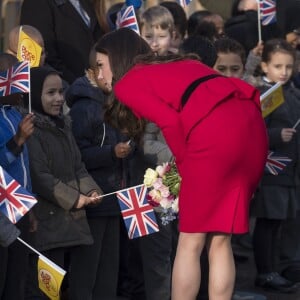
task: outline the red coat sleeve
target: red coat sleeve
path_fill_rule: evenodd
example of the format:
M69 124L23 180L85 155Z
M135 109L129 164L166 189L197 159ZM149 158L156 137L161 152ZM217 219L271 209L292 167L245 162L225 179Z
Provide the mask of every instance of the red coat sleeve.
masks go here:
M121 80L116 83L114 90L116 98L130 108L134 112L136 116L145 118L157 124L162 131L167 143L175 157L178 164L183 160L185 149L185 141L184 132L180 115L177 111L162 99L151 87L143 75L142 70L133 69L126 74Z

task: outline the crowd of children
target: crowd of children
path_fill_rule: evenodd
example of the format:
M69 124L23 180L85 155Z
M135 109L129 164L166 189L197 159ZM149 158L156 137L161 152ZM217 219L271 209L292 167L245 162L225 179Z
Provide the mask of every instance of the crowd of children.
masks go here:
M300 218L300 152L297 122L300 118L300 101L299 78L300 22L292 20L283 33L274 23L262 28L262 41L258 37L256 0L234 0L231 19L224 20L221 15L208 11L196 11L188 17L184 9L176 2L168 1L146 8L137 1L128 1L112 6L105 15L99 6L88 1L60 1L40 0L38 6L34 0L23 0L20 23L10 31L8 47L0 56L0 71L4 71L16 63L20 28L42 48L40 67L32 68L30 77L32 114L29 109L28 95L20 94L1 97L0 136L0 165L24 187L35 194L38 204L14 226L0 213L0 300L21 299L48 299L39 289L36 274L37 256L15 239L19 236L67 271L61 293L66 300L114 300L120 297L132 300L171 300L172 273L179 233L177 220L163 226L156 211L160 232L129 241L122 219L116 195L100 198L99 196L142 183L145 170L174 160L175 155L160 128L154 123L136 119L133 112L114 98L113 89L115 82L133 66L138 55L153 53L162 61L177 55L185 55L208 66L223 77L238 78L264 92L278 82L282 83L284 103L265 118L270 150L290 158L291 162L277 175L264 174L250 204L249 215L253 221L251 232L247 237L253 250L257 271L255 283L259 287L285 293L292 293L299 290L300 274L300 238L296 233ZM118 11L128 5L134 5L141 39L118 30ZM202 267L202 286L196 299L206 299L223 289L223 299L230 299L232 282L225 286L212 287L215 280L206 278L208 270ZM202 253L203 266L213 258ZM239 243L238 235L233 237L231 243ZM300 3L292 7L300 13ZM247 28L247 34L241 35L241 28ZM212 282L209 289L206 280Z

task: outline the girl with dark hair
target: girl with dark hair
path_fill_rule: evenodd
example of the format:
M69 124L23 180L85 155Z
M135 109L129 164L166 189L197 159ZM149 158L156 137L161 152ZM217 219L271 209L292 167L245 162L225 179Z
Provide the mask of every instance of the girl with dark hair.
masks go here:
M295 242L288 242L288 238L283 236L287 242L279 245L278 240L280 233L281 227L285 220L291 221L296 218L299 205L299 197L297 193L299 178L298 162L300 150L299 143L299 129L294 127L300 116L300 91L294 87L290 79L293 73L293 69L295 61L295 50L288 42L283 39L273 39L266 42L262 54L262 61L261 65L264 75L261 79L259 89L263 93L277 83L281 81L283 88L284 103L266 117L266 121L270 145L270 150L281 155L289 157L292 161L276 176L266 172L262 179L260 187L254 198L252 205L252 214L256 219L256 223L253 235L253 242L254 254L257 270L256 285L264 288L286 293L296 291L295 284L279 274L279 270L278 266L279 260L279 248L283 252L287 252L291 246L294 252L300 246L294 247L291 245ZM294 227L290 233L284 233L289 237L293 236ZM297 230L294 235L298 236Z
M125 56L130 49L131 54L140 54L138 47L133 51L133 45L118 38L121 33L117 31L106 36L106 45L112 44L115 50L119 49L118 55L112 55L111 51L106 51L108 65L105 80L112 82L117 81L114 87L115 96L133 111L138 120L142 117L158 124L175 158L182 179L179 204L179 225L180 233L172 279L172 300L195 299L200 285L200 255L204 247L208 248L209 266L209 298L231 299L235 280L235 269L230 241L231 233L243 233L248 231L248 211L250 200L263 172L267 153L267 139L264 121L261 114L259 98L257 90L240 80L221 76L200 62L179 55L162 57L151 54L141 59L133 67L133 59ZM142 40L134 32L123 34L132 41ZM123 64L120 68L117 62L121 60ZM136 42L137 46L143 42ZM128 64L124 65L125 60Z
M30 76L32 108L35 114L35 130L28 143L30 167L33 191L36 195L38 202L32 210L37 222L33 245L47 257L63 268L68 268L67 261L67 255L70 260L70 269L67 276L70 280L70 290L72 287L73 277L82 276L71 271L73 263L77 263L73 257L77 250L75 246L91 244L93 241L87 221L84 208L85 206L99 203L99 196L102 191L87 172L81 160L81 156L71 131L70 119L61 113L64 100L62 84L62 80L58 72L49 67L31 68ZM27 283L27 298L46 299L38 288L37 275L37 255L32 253L30 268L30 278Z

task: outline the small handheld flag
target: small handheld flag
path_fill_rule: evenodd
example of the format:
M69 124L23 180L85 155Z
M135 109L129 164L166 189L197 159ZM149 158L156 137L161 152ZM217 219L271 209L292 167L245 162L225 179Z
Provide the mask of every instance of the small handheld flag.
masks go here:
M131 6L126 6L121 9L117 14L117 16L116 25L117 29L126 27L134 31L138 34L140 34L139 29L139 28L136 17L134 7L133 5L129 5Z
M265 167L265 171L273 175L277 175L285 168L288 163L292 161L290 158L282 156L277 154L272 151L269 151Z
M192 0L177 0L177 1L183 8L187 7Z
M52 300L59 300L60 298L60 290L61 284L66 273L66 271L61 268L53 262L48 259L44 256L43 255L39 255L38 264L38 280L39 288Z
M25 62L18 63L11 67L7 70L5 72L1 72L0 75L0 96L5 96L16 93L29 93L30 91L30 71L29 66L27 61L23 61Z
M6 215L11 222L14 223L18 222L20 218L22 218L38 201L24 188L15 180L0 166L0 209L3 214Z
M262 40L262 32L261 25L265 26L276 22L277 21L276 16L276 0L256 0L258 4L257 10L258 18L258 39L260 43Z
M262 113L263 117L265 117L275 110L277 108L282 104L284 103L284 99L282 87L282 83L279 82L273 86L264 93L261 95L260 100Z
M156 219L152 206L148 202L146 198L146 194L147 190L146 186L142 185L123 190L116 193L119 203L121 211L128 233L129 238L131 239L139 237L153 233L159 231L158 225Z
M260 10L261 24L265 26L276 22L277 21L276 16L276 0L260 0Z
M40 63L40 60L42 51L42 47L38 44L29 36L22 30L22 26L20 27L18 44L17 57L19 61L28 61L31 68L32 67L38 67Z

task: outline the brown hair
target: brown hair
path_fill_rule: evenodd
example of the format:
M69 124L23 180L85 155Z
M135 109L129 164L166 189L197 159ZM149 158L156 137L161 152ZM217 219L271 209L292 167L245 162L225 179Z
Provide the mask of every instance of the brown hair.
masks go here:
M262 62L268 63L271 59L271 56L275 53L279 52L289 54L293 57L293 58L295 62L296 56L296 52L294 48L285 40L283 39L278 38L274 39L271 39L265 42L262 54Z
M142 14L139 21L140 29L141 30L143 26L148 26L157 28L158 27L159 27L164 30L168 30L172 34L175 30L175 25L173 17L170 11L165 7L158 5L147 8Z
M97 41L95 48L96 51L108 55L110 65L113 75L113 83L119 80L135 63L135 59L138 55L150 53L152 52L150 47L145 40L144 40L136 33L132 30L127 28L122 28L106 34ZM139 138L143 132L145 124L144 119L139 119L133 114L131 110L122 104L111 94L107 104L104 117L106 121L113 126L122 130L126 130L131 137L135 138Z

